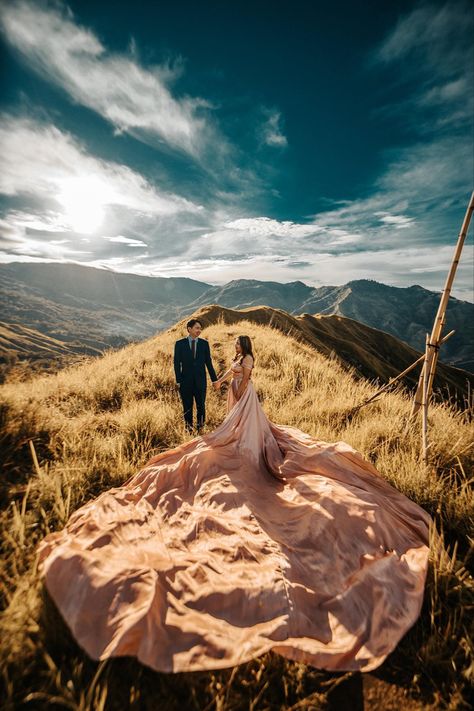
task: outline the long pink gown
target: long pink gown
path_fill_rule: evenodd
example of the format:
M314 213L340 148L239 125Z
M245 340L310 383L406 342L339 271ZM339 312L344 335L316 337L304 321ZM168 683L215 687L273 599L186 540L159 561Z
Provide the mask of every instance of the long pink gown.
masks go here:
M242 375L242 366L233 365L233 381L228 394L228 413L222 424L214 431L153 457L139 472L120 487L110 489L72 514L63 531L48 535L39 546L40 569L49 592L80 646L95 660L131 654L156 671L177 672L232 667L271 650L294 660L329 670L371 670L381 664L418 617L422 603L428 559L429 515L384 480L377 470L346 442L321 442L295 428L273 424L264 413L251 380L239 402L234 397Z

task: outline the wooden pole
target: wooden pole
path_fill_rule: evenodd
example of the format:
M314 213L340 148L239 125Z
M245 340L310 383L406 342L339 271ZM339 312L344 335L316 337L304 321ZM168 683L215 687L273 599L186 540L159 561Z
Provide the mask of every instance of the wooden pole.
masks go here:
M351 414L366 405L371 403L376 399L393 384L416 367L420 362L425 360L426 356L426 351L415 361L402 372L392 378L367 400L351 409ZM455 332L455 330L451 330L447 335L442 338L440 343L443 343L449 339Z
M428 390L428 382L429 378L426 369L428 363L429 343L429 334L426 332L425 359L422 374L423 381L422 421L422 448L423 460L426 466L427 465L428 457L427 455L428 445L427 431L428 427L428 401L429 397Z
M427 397L429 398L432 388L437 361L441 338L441 334L445 321L446 311L452 286L462 250L474 209L474 191L470 199L459 235L450 269L445 284L429 341L427 345L427 352L424 367L422 373L425 372L427 381ZM422 376L421 373L411 412L411 417L414 417L422 405L423 397L423 387Z

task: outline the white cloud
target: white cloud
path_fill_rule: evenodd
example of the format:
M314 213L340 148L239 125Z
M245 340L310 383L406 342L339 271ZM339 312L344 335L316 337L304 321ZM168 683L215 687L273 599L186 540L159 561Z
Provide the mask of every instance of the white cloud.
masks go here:
M197 212L200 207L181 197L171 194L158 192L143 176L124 165L98 159L88 154L83 146L70 135L51 125L41 124L29 119L4 116L0 118L0 154L2 166L0 177L0 192L7 196L24 195L46 200L54 200L58 209L59 228L63 228L72 207L69 203L75 199L78 209L91 210L91 200L100 201L101 206L119 206L128 210L155 216L173 215L180 212Z
M200 113L210 105L201 98L174 98L167 84L177 76L178 72L168 65L145 68L138 63L135 50L128 54L110 53L92 31L77 24L70 9L58 2L48 6L25 0L1 3L0 22L5 38L23 57L31 69L63 89L73 101L96 111L113 124L118 132L129 132L141 140L155 144L161 142L197 157L215 132L208 121Z
M133 239L122 235L111 237L104 237L107 241L125 244L130 247L147 247L146 243L140 240Z
M264 113L267 117L259 130L260 139L262 143L269 146L283 148L288 145L287 139L282 130L281 125L282 118L280 111L264 109Z
M381 212L375 212L375 216L380 216L380 221L386 224L392 225L398 229L403 229L407 227L414 222L414 219L403 215L392 215L387 213Z
M32 232L31 224L35 225L34 230L40 227L44 229L41 223L36 224L34 216L27 220L26 213L18 214L12 213L7 215L5 219L0 219L0 242L1 256L0 261L6 262L14 260L29 261L29 258L51 259L60 261L73 257L87 261L88 256L94 254L89 251L75 248L70 240L46 239L44 233ZM46 233L57 234L57 230L46 229Z
M242 218L224 223L224 228L246 232L251 235L262 236L271 235L285 237L298 237L317 233L322 229L313 224L299 224L289 221L280 221L266 217L256 217L254 218Z
M62 219L62 215L56 212L46 210L41 212L41 214L33 214L20 210L11 210L6 214L6 219L2 221L3 225L8 224L15 226L23 230L27 229L52 233L67 231L68 225Z

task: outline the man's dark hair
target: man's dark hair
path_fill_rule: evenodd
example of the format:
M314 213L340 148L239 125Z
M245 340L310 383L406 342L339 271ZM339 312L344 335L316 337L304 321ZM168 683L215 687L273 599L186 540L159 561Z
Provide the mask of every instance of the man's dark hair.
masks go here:
M203 328L203 326L202 322L198 319L191 319L191 320L187 322L186 326L188 329L193 327L196 323L199 323Z

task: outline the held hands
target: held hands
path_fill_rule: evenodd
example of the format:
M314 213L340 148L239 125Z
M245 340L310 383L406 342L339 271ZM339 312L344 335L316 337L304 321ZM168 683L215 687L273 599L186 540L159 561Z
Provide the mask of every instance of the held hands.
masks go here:
M217 380L213 382L213 386L215 391L219 391L222 383Z

